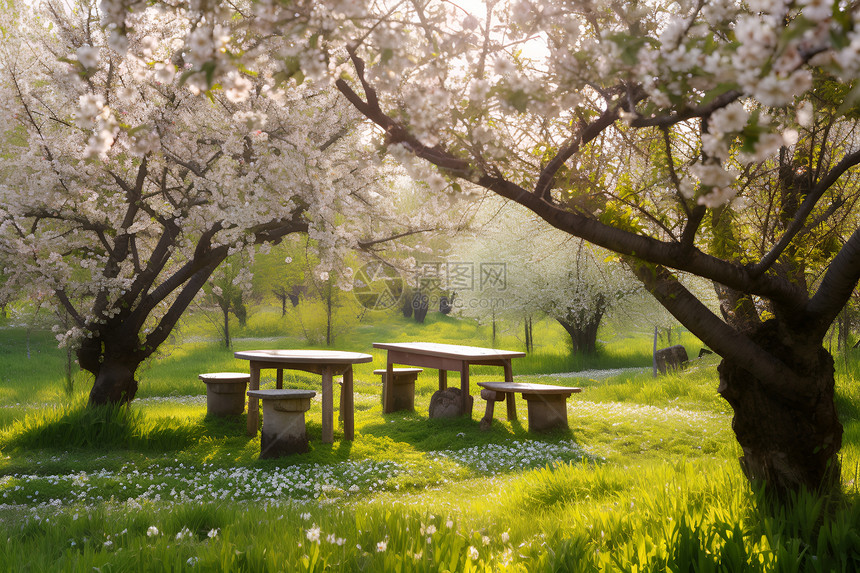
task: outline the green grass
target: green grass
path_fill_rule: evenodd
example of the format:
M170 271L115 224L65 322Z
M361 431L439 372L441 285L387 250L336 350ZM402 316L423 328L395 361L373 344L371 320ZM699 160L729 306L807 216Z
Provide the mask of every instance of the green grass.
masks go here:
M517 379L582 386L568 402L569 430L546 434L528 433L525 401L517 399L519 421L508 422L500 407L489 432L477 429L484 402L477 399L473 419L429 420L425 413L437 381L433 371L418 378L415 412L381 413L379 380L371 371L385 361L382 353L356 371L356 440L346 442L338 425L333 445L321 443L321 405L317 399L306 416L311 448L306 455L259 461L259 438L244 435L245 419L224 420L207 417L201 372L248 369L231 354L240 349L318 346L287 330L278 314L268 313L243 333L272 331L271 337L237 338L232 350L221 348L198 316L189 318L174 342L140 372L141 388L131 409L85 409L87 379L81 374L71 395L64 392L63 352L52 348L49 334L31 333L29 360L24 330L5 329L0 347L0 570L65 571L325 571L853 571L860 565L858 482L860 471L857 355L837 360L837 404L846 431L842 450L844 498L828 502L805 496L783 512L767 513L739 470L729 407L717 396L716 358L697 359L688 369L654 379L650 373L650 334L601 332L602 350L595 358L570 357L562 331L549 322L536 327L537 352L513 364ZM396 317L355 323L336 347L367 352L374 341L428 340L489 346L488 326L433 315L424 326ZM287 377L287 386L318 389L317 376L302 374ZM612 376L591 371L578 378L545 374L622 367ZM498 338L498 347L520 349L513 329ZM475 381L499 378L499 368L476 371ZM700 345L686 333L682 341L694 357Z

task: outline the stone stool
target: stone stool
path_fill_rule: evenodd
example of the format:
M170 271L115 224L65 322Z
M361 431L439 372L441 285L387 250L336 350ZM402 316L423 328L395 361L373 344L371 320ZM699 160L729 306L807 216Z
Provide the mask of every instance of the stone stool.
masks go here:
M274 458L290 454L308 452L308 442L304 414L310 407L310 400L316 395L316 391L291 389L248 390L247 395L261 400L263 407L263 419L261 435L261 459Z
M540 432L568 428L566 401L571 394L581 392L581 388L533 383L506 382L481 382L477 384L483 388L481 395L487 402L487 409L480 426L483 431L489 429L492 422L495 402L504 400L507 404L508 420L516 420L515 393L521 393L527 404L529 431L536 431Z
M382 390L382 399L383 413L389 413L400 410L414 410L414 403L415 383L419 374L423 371L421 368L393 368L393 383L389 384L387 380L387 369L376 369L373 373L381 375L383 387Z
M245 373L221 372L200 374L199 378L207 385L207 414L215 416L240 416L244 410L247 386L251 376Z

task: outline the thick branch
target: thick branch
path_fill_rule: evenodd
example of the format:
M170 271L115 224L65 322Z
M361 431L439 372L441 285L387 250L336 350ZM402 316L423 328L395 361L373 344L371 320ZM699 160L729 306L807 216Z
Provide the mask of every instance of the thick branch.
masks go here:
M354 107L369 119L384 129L387 135L389 144L406 144L416 156L425 159L456 176L468 179L471 172L471 168L468 161L456 157L444 150L437 147L430 148L423 144L403 127L385 114L379 106L375 90L366 83L360 71L360 76L367 98L367 103L353 90L345 80L338 79L335 85ZM357 70L363 70L364 64L359 56L352 55Z
M683 286L668 270L660 266L656 267L636 261L627 261L632 270L657 300L680 322L723 358L741 365L764 385L770 385L774 379L780 382L770 389L788 402L804 402L808 396L808 389L802 380L785 364L761 348L745 335L732 328L715 315Z
M787 308L802 309L807 301L805 294L787 280L768 275L754 276L744 267L706 254L691 246L675 242L665 242L607 225L583 215L565 210L548 202L500 176L474 170L469 163L438 147L429 148L413 137L393 119L379 108L362 100L344 80L340 78L335 85L358 110L388 133L390 142L406 142L413 153L448 171L452 175L468 180L490 191L523 205L560 230L623 255L633 256L649 262L684 271L715 281L738 290L766 297ZM369 85L365 90L373 90ZM354 61L362 62L354 57Z
M160 320L158 326L146 337L143 347L139 352L141 360L149 356L169 335L178 320L214 271L227 256L229 248L226 244L212 249L198 249L193 260L188 263L158 287L157 291L164 291L164 296L184 285L167 312ZM273 222L258 226L254 231L255 243L276 242L290 233L307 231L308 226L300 211L292 219ZM154 307L149 305L148 314ZM157 300L163 300L163 296Z
M64 289L59 289L54 292L58 300L79 327L85 327L85 321L83 318L74 307L68 297Z
M646 261L691 273L720 283L742 291L770 298L789 308L801 309L808 301L801 290L783 279L769 275L754 277L744 267L706 254L695 248L676 242L664 242L607 225L587 217L546 203L515 184L498 177L483 175L477 183L487 189L527 207L553 226L569 234L623 255L633 256Z
M596 137L618 119L620 111L626 107L627 101L623 97L623 103L615 105L604 111L598 119L582 128L577 134L567 140L559 151L542 170L534 189L534 194L545 200L549 200L556 174L566 161L576 153L586 144Z
M217 249L220 255L223 250L223 256L213 257L209 264L198 269L185 284L180 292L158 324L146 337L142 346L137 353L141 361L150 356L167 338L179 319L204 285L214 271L226 257L227 247Z
M852 235L836 256L831 262L821 284L814 295L810 300L807 311L809 317L813 319L815 326L813 335L823 337L829 327L847 303L860 279L860 229L857 229Z

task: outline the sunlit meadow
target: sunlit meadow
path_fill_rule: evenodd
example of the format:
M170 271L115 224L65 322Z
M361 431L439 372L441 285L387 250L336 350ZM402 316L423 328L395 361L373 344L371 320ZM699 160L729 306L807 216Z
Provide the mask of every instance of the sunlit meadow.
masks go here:
M44 332L6 326L0 344L0 567L12 571L149 571L153 570L336 571L809 571L854 570L860 563L860 506L855 502L858 467L855 357L839 356L839 405L846 431L843 452L844 499L826 501L804 496L787 509L771 510L747 484L738 466L729 408L716 393L716 358L694 359L686 370L654 379L650 370L650 335L603 329L601 354L594 358L570 357L561 329L547 322L535 326L536 351L513 365L517 380L581 386L584 391L568 400L569 431L535 435L527 431L525 401L518 400L519 422L508 422L500 408L489 432L477 428L485 403L477 398L472 419L428 420L427 407L436 383L435 372L423 372L416 387L416 411L382 415L379 380L371 371L384 363L384 355L371 351L371 342L394 339L491 345L488 326L438 315L422 325L394 317L361 321L339 331L338 348L374 353L374 362L356 368L356 440L344 441L339 427L332 445L321 443L321 404L318 395L307 415L311 452L276 460L258 461L260 439L244 436L245 419L225 420L206 417L205 387L196 377L200 372L247 369L247 364L232 359L233 349L305 346L279 313L260 311L237 333L232 350L218 345L205 318L191 316L171 344L142 374L139 397L130 409L91 411L83 407L89 381L78 372L69 391L64 375L64 355ZM314 375L284 373L287 387L319 389ZM497 332L497 346L520 349L514 328ZM501 373L485 367L475 371L475 381L496 379ZM681 340L695 357L701 345L686 333Z

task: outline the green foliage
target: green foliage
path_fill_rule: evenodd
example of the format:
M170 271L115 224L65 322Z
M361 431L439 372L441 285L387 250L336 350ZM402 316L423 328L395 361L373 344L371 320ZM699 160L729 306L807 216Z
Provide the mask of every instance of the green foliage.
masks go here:
M21 413L0 420L0 561L6 570L113 570L382 571L851 571L860 566L860 504L857 499L860 467L859 351L837 356L837 401L845 431L843 499L830 501L802 494L789 507L768 511L739 471L729 409L716 393L715 356L696 361L685 370L653 379L649 368L580 377L526 375L527 370L570 371L561 333L547 325L542 353L514 364L518 379L574 385L585 389L568 401L569 431L546 435L529 434L525 401L517 400L519 421L507 421L500 407L489 432L478 431L478 413L472 419L428 420L425 412L437 380L431 370L419 378L415 412L381 413L379 381L371 370L382 362L382 354L356 372L356 441L345 442L337 426L334 445L321 444L320 406L316 402L306 416L312 451L297 457L259 461L259 439L244 436L244 420L208 419L199 372L247 368L214 342L177 343L142 373L140 397L130 408L87 410L80 395L69 405L61 390L62 353L42 348L41 361L27 361L24 332L5 330L0 365L4 363L0 415L22 398ZM367 351L374 339L431 340L478 344L487 331L476 323L432 316L424 326L398 318L357 325L345 349ZM602 367L649 363L650 334L605 332ZM280 347L302 341L296 332L293 337L236 341L239 348ZM319 388L316 376L300 374L287 379L292 387ZM33 336L30 348L35 355L51 338ZM489 367L474 375L473 383L500 375ZM699 343L686 333L682 339L692 356ZM26 401L28 388L40 402Z
M85 403L79 402L73 405L38 411L10 426L5 433L8 437L7 444L14 448L51 448L61 444L65 448L128 448L158 451L179 449L189 446L195 438L199 439L201 429L179 420L170 418L146 419L141 410L120 406L87 407Z

